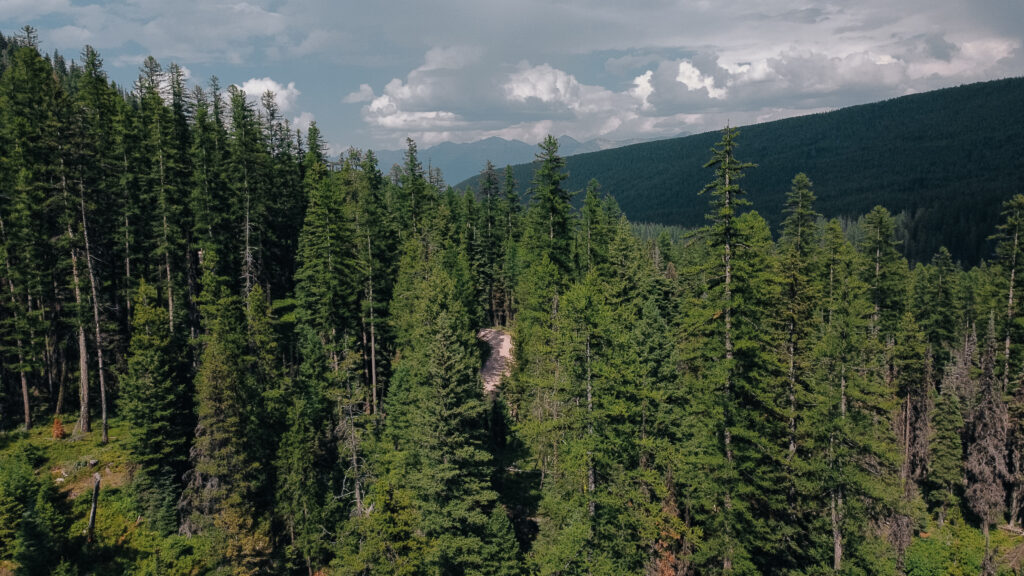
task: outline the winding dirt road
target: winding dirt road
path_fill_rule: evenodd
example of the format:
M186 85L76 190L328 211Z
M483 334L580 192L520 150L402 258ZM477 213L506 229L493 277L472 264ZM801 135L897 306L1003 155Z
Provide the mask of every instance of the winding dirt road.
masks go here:
M477 338L487 343L491 347L491 352L481 371L481 377L483 381L483 387L485 394L492 395L496 394L500 386L502 378L510 373L512 361L512 342L510 334L499 328L488 328L478 331Z

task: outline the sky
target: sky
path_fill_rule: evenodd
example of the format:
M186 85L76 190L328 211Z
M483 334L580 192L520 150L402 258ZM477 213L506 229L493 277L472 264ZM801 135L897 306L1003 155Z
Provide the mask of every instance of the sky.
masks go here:
M0 0L0 31L9 36L26 24L37 28L42 50L76 58L87 43L99 51L109 77L130 88L146 55L184 67L192 83L204 84L215 74L222 85L237 84L256 99L267 89L274 91L281 111L302 129L315 119L334 153L349 148L402 149L407 135L424 148L444 141L469 142L494 136L534 143L549 133L579 140L661 138L805 114L978 81L1024 75L1024 2L1017 0L862 0L856 2L607 0L381 0L366 2L318 0L252 0L245 2L206 0Z

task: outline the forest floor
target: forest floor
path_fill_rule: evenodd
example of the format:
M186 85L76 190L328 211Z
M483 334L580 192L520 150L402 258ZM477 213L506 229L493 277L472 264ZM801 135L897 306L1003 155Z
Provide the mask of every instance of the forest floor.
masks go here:
M477 338L487 343L490 347L491 351L481 371L484 393L491 395L495 395L500 387L502 378L510 373L512 362L512 342L511 335L501 328L486 328L478 332Z

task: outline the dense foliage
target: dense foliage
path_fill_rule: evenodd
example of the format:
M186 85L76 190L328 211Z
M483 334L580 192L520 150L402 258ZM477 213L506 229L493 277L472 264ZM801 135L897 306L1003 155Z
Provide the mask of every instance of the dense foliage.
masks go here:
M927 263L910 265L900 251L897 220L882 206L866 210L852 243L840 222L821 217L818 199L838 192L802 173L790 175L786 196L773 201L752 175L776 168L748 163L746 136L728 127L704 148L702 184L675 188L686 204L702 204L707 224L689 231L633 226L597 180L577 191L553 137L544 139L529 177L485 165L477 189L454 190L422 165L410 140L404 163L385 176L372 153L355 150L330 163L315 123L302 136L278 115L271 93L256 103L236 87L187 88L180 68L147 59L131 91L110 84L95 51L86 47L80 63L41 55L30 29L0 46L0 574L214 574L463 575L914 574L1019 573L1024 492L1024 335L1019 312L1024 196L1015 196L993 215L996 250L980 266L964 271L944 247ZM498 391L484 394L479 371L487 348L473 336L487 326L513 334L515 363ZM752 206L779 214L778 236Z

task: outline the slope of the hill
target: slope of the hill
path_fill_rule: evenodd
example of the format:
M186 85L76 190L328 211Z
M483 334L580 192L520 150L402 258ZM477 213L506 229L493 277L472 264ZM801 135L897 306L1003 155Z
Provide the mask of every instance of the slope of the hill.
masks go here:
M758 164L743 181L755 208L775 226L781 221L784 196L795 173L804 172L813 180L819 199L818 210L827 216L858 216L880 203L894 212L907 212L905 252L911 259L927 260L941 244L947 246L957 258L969 264L990 256L992 246L986 239L998 220L1000 203L1015 193L1024 191L1024 78L1014 78L944 89L830 112L748 126L740 130L738 158ZM720 135L714 132L568 157L569 189L583 189L591 178L597 179L605 191L615 196L630 220L689 226L702 226L708 200L697 194L712 176L703 166ZM532 178L532 164L516 165L515 176L524 191Z

